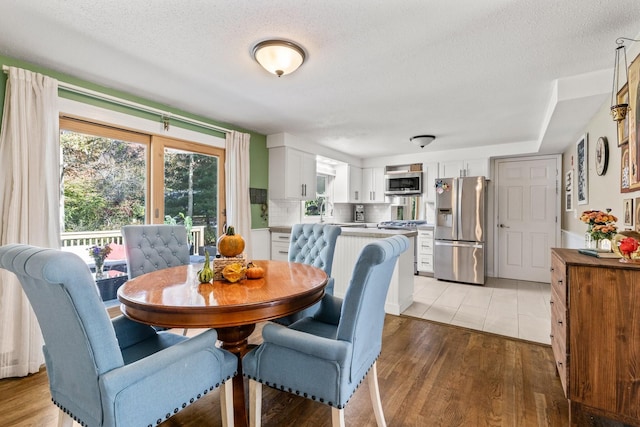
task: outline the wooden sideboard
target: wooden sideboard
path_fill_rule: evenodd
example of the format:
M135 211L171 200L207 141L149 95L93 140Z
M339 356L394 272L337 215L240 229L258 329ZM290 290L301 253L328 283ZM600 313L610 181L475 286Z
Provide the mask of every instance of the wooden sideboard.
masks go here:
M573 249L551 249L551 343L559 376L566 396L570 402L571 427L583 425L586 413L633 425L640 425L640 265L622 263L615 259L603 259L586 256Z

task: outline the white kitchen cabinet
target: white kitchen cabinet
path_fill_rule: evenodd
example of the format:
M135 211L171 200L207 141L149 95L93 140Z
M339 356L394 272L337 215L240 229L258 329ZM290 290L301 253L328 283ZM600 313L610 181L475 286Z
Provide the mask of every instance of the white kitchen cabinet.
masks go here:
M281 261L288 261L288 254L290 242L290 233L272 232L271 235L271 259Z
M316 198L316 157L315 155L287 147L278 147L269 149L269 197L276 200L283 199L312 200Z
M385 203L384 186L384 167L374 167L372 168L362 168L362 187L363 203Z
M334 202L339 203L362 203L362 169L345 163L337 166L334 184Z
M423 190L422 194L425 201L430 202L435 202L435 181L438 177L438 162L432 162L423 164Z
M417 267L418 273L433 273L433 247L434 235L433 228L418 228L417 246Z
M489 159L472 159L470 160L459 160L443 162L440 162L439 173L439 178L446 178L470 176L482 176L489 177Z

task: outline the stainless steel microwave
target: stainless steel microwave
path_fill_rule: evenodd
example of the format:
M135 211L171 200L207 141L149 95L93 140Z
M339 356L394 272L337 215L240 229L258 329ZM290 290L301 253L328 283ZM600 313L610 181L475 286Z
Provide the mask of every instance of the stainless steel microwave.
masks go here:
M385 175L385 195L389 196L402 195L417 195L422 193L422 184L423 172L400 172L398 173L389 173Z

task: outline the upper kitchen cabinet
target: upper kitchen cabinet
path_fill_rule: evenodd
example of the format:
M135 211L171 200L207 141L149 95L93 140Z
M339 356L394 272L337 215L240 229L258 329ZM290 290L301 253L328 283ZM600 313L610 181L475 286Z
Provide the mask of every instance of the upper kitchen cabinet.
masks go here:
M375 167L371 168L362 168L362 189L363 203L385 203L384 186L384 175L385 171L384 167Z
M282 199L311 200L316 198L316 155L286 147L269 148L269 188L270 198L277 200Z
M439 173L439 178L447 178L471 176L482 176L489 177L489 159L474 159L472 160L460 160L440 162Z
M435 202L436 197L435 194L435 182L438 177L438 162L431 162L429 163L423 163L423 192L422 194L425 201Z
M339 203L363 203L362 182L362 169L349 164L343 163L335 167L336 174L334 188L334 202Z

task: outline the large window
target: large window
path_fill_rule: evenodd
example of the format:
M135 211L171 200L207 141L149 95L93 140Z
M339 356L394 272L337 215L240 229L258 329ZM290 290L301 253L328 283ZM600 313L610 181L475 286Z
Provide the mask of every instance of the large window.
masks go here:
M195 252L200 245L215 243L217 224L224 223L224 183L223 176L224 150L206 145L159 136L134 132L74 119L62 118L60 122L60 138L62 153L61 178L61 206L63 230L63 246L120 241L120 230L123 225L141 223L161 223L166 222L183 223L189 230ZM78 237L78 232L90 238L69 243L64 240ZM95 239L99 234L103 239Z
M60 125L60 141L62 153L61 182L61 214L63 232L77 232L118 230L124 225L145 222L147 207L147 172L149 136L62 118Z
M188 226L203 227L201 239L203 244L214 246L217 238L219 203L219 184L218 180L219 160L217 156L196 153L173 148L165 147L164 160L164 213L166 222L179 221L186 221Z

